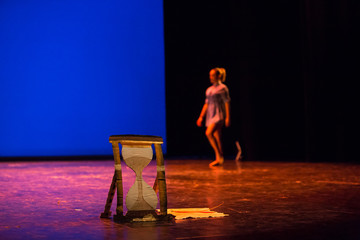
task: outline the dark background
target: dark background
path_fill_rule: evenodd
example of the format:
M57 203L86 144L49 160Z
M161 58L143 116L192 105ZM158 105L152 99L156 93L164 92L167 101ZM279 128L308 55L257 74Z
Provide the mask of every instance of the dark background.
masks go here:
M229 88L231 99L232 126L224 130L223 135L225 156L232 157L236 154L235 140L239 141L243 149L245 159L250 160L327 161L356 161L354 155L357 145L352 136L354 131L353 116L358 110L354 80L358 80L359 74L354 70L358 62L357 57L359 3L347 1L310 0L298 1L257 1L249 0L227 1L174 1L164 0L166 84L166 96L168 156L191 156L203 158L212 157L213 152L204 134L205 128L197 128L196 122L205 99L205 90L209 85L208 72L215 67L224 67L227 71L227 79L225 83Z

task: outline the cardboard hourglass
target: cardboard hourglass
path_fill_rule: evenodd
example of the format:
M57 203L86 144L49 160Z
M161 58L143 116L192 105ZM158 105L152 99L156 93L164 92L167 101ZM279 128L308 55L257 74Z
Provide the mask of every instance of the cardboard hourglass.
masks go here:
M154 136L134 135L112 135L108 140L112 143L115 165L115 173L110 188L104 212L101 215L102 218L109 218L111 214L110 210L112 201L116 190L117 192L117 201L116 214L113 219L116 221L131 221L135 219L140 219L152 221L155 220L170 220L173 216L167 214L167 205L166 186L164 160L161 145L163 141L161 137ZM136 176L136 180L129 190L126 197L125 201L128 212L124 217L123 212L123 193L122 176L119 143L122 145L122 156L126 165L133 170ZM152 161L153 153L152 147L153 143L155 148L157 167L157 175L153 187L149 186L142 178L142 170ZM160 214L156 214L156 208L158 201L156 192L157 188L159 190L160 206Z

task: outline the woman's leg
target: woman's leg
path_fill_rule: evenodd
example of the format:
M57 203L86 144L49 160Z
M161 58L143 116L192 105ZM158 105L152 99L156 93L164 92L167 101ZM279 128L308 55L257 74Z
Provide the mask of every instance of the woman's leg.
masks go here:
M223 161L223 156L221 143L220 139L221 135L221 125L219 124L212 124L208 126L206 131L206 135L208 139L210 144L215 152L216 160L209 165L211 166L215 166L213 165L221 164Z
M217 144L219 153L220 155L219 164L223 164L224 161L223 152L221 138L222 128L222 124L217 124L217 126L214 132L213 131L213 135Z

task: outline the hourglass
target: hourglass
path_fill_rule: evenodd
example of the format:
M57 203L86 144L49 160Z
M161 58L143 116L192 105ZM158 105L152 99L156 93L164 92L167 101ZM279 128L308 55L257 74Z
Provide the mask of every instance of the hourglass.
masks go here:
M109 192L104 212L101 215L102 218L107 218L111 216L110 208L116 189L117 191L117 202L116 215L114 215L114 221L130 221L136 219L152 216L153 217L149 219L162 220L173 215L167 215L167 208L166 187L164 162L161 145L163 141L161 137L154 136L134 135L113 135L108 140L112 143L115 163L115 172ZM123 196L122 175L120 158L119 143L122 145L122 157L127 166L133 170L136 176L136 180L129 190L125 200L126 206L128 210L126 216L123 216ZM151 162L153 155L152 144L154 144L156 156L157 168L157 176L153 188L148 185L142 178L142 170ZM160 215L157 214L155 210L158 202L157 196L154 190L158 188L159 192L160 204Z
M129 190L126 197L126 206L128 210L126 216L138 217L144 216L147 214L154 214L158 201L157 196L154 190L143 180L142 176L142 172L145 167L149 164L152 159L153 155L151 145L139 145L135 147L127 145L123 145L122 150L122 155L125 163L129 167L135 172L136 176L135 182Z

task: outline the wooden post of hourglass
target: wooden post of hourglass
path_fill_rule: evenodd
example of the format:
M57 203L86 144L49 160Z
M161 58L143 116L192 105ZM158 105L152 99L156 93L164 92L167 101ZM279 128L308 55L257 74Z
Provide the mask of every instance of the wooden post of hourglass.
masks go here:
M116 188L117 190L117 202L116 215L119 216L123 216L123 193L122 176L121 163L120 158L119 143L114 141L115 142L111 142L112 144L114 158L115 166L115 170L111 185L109 191L106 203L104 212L102 213L100 217L103 218L109 218L111 215L111 206L115 192Z
M115 171L112 183L109 192L104 212L101 215L102 218L107 218L111 216L110 208L115 193L115 189L117 189L117 202L116 215L114 215L114 220L123 221L127 221L132 218L136 218L143 217L148 214L152 214L157 220L169 216L167 213L167 200L165 174L164 160L161 145L164 140L160 137L155 136L133 135L114 135L108 139L112 143L115 163ZM159 191L160 205L160 218L158 218L155 212L157 201L157 197L155 192L151 187L146 184L142 178L142 170L148 165L152 158L152 152L151 145L154 144L156 154L157 168L157 176L154 185L155 190L158 186ZM136 175L136 180L134 184L130 189L126 198L127 209L129 210L126 216L123 215L123 194L122 177L119 146L119 142L122 146L122 151L123 159L128 166L133 169Z
M157 169L157 176L154 185L157 185L159 189L160 207L160 214L164 216L165 215L167 215L167 194L165 176L165 171L164 160L162 152L161 144L156 143L154 144L156 153Z

